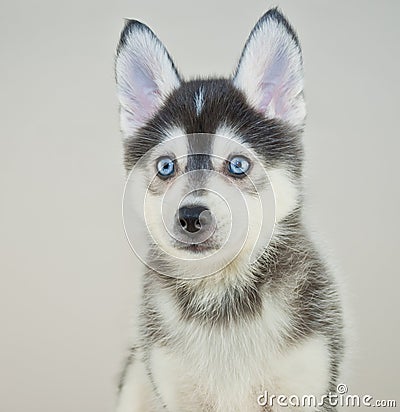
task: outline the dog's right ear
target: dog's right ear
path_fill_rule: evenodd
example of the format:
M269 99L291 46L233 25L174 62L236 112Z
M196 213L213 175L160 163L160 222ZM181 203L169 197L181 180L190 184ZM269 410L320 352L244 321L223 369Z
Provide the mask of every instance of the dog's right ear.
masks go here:
M172 60L164 46L150 29L146 25L134 20L128 20L122 32L117 50L115 70L118 95L120 106L120 117L121 129L125 138L132 137L138 129L144 125L161 106L168 94L180 85L180 78Z

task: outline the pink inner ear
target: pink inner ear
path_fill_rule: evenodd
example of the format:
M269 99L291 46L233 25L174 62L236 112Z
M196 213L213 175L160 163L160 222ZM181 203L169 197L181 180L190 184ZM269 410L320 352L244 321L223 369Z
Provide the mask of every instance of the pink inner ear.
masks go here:
M157 104L159 100L160 92L154 80L151 72L144 65L134 64L131 69L129 82L132 93L131 104L133 105L132 110L136 121L143 124L153 115L156 110Z
M283 24L281 18L276 20L275 15L266 15L256 26L253 30L244 49L233 80L236 87L244 92L250 104L265 117L280 119L297 126L303 126L306 111L302 94L303 88L303 72L301 50L288 24Z
M284 118L288 109L288 104L287 100L290 99L288 91L290 86L285 79L289 78L287 71L289 68L289 62L287 57L283 54L279 53L272 59L272 63L267 67L266 67L260 87L261 93L261 99L259 105L259 109L263 114L270 112L279 117Z
M290 103L290 89L296 85L290 84L290 73L287 72L290 71L289 58L282 50L270 58L270 64L264 68L264 73L260 87L261 91L260 111L264 114L268 112L273 113L276 117L285 118L289 109Z
M261 82L260 88L262 91L262 98L259 107L259 111L264 114L267 110L267 108L271 101L274 95L274 91L276 86L274 83L269 82L269 83L265 82Z

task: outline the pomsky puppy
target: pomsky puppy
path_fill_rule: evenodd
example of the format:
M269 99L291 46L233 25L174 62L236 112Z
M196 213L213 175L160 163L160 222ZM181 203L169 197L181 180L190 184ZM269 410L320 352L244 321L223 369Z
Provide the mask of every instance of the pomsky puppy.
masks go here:
M267 391L270 396L322 396L336 389L344 350L342 307L335 278L308 235L302 219L302 174L303 160L302 135L306 112L304 100L302 56L297 34L279 10L271 9L257 22L248 39L232 77L183 80L164 46L147 26L137 21L128 20L122 32L116 55L116 76L126 167L129 178L124 213L132 212L144 225L146 233L131 231L130 241L142 247L141 299L132 346L121 377L117 412L192 412L196 411L229 412L296 410L337 410L326 401L319 408L303 406L289 409L275 403L261 403L259 395Z

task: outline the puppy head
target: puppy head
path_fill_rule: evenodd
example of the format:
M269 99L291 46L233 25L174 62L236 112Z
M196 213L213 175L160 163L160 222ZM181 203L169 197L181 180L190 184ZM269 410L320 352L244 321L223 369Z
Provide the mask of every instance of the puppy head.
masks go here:
M258 22L247 40L238 65L232 78L183 81L164 46L147 26L135 21L128 21L122 33L116 60L116 77L120 105L121 127L124 138L126 168L129 174L124 203L124 216L129 240L137 252L137 243L141 243L146 262L161 260L176 273L199 275L198 267L210 274L230 264L247 265L267 247L275 227L297 208L300 194L302 155L301 135L305 114L301 52L296 35L284 17L275 9L266 13ZM143 236L138 235L140 224L127 216L130 212L144 224ZM146 243L151 245L152 258L148 252Z

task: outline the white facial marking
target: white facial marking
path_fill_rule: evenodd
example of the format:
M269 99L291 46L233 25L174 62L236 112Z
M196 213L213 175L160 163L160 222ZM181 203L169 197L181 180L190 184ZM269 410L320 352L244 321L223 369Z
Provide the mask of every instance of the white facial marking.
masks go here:
M276 222L279 222L287 216L297 207L298 203L299 190L295 183L294 183L290 173L283 168L277 168L268 170L268 175L274 192L275 200L275 204Z
M284 218L296 208L298 204L298 199L299 191L298 187L295 183L291 173L282 166L282 167L269 168L265 170L271 183L275 198L275 206L276 222L280 221ZM217 140L217 144L214 145L214 153L220 154L232 150L238 142L249 150L249 148L244 139L228 126L223 125L216 129L216 134L222 136L232 139L232 148L223 140ZM253 170L253 179L255 174Z
M219 271L234 260L234 266L239 267L254 261L269 243L275 229L275 224L280 222L296 207L298 199L298 188L291 172L282 165L278 165L272 168L255 154L253 150L235 130L225 125L221 125L212 140L212 158L213 170L207 171L207 179L202 170L186 171L190 145L188 141L196 136L185 135L183 128L174 127L165 131L165 140L154 148L149 156L136 166L137 170L130 178L132 182L124 198L124 204L141 206L144 226L151 236L152 241L169 259L170 266L179 265L179 276L185 278L202 277ZM192 250L183 247L181 243L190 239L177 223L177 214L181 207L198 203L209 210L218 230L213 230L207 238L198 237L193 240L193 244L209 241L203 250L197 250L195 256ZM247 179L236 179L227 172L227 161L237 155L246 157L251 165ZM157 175L156 168L157 160L164 155L175 159L175 172L171 179L161 180ZM137 239L138 224L130 225L129 215L124 220L132 230L131 239ZM143 249L142 241L136 246L130 244L145 260L147 255ZM149 183L149 191L136 182L137 177ZM200 259L207 261L206 265L197 266L195 262ZM132 215L132 223L136 219Z
M201 85L196 93L195 92L194 100L196 112L197 117L198 116L200 115L203 108L204 102L204 90L202 86Z

